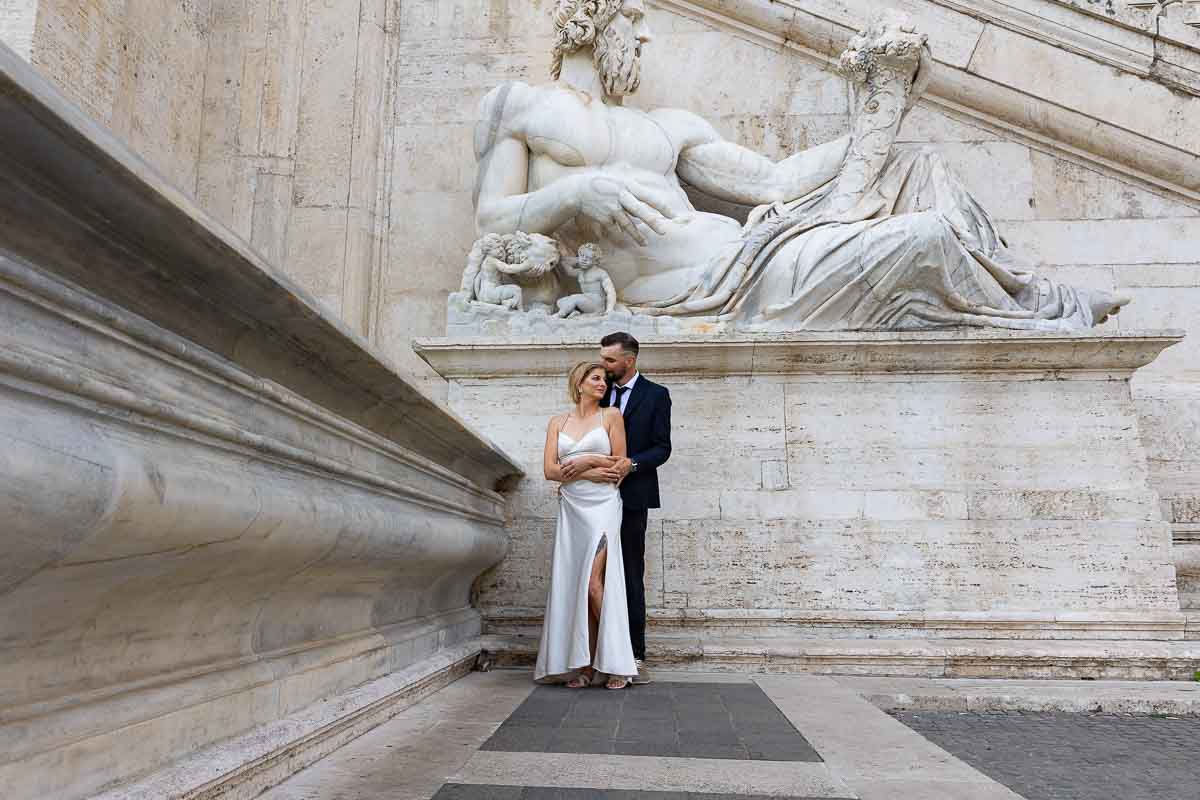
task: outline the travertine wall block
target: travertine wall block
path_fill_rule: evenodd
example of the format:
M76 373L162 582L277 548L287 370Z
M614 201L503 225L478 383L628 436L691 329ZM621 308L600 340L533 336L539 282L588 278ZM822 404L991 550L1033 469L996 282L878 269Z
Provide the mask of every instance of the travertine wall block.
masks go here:
M1015 638L1181 638L1184 634L1171 532L1155 489L1127 379L1172 338L1096 332L1072 337L956 332L949 334L809 334L710 341L701 336L644 340L640 368L672 391L672 457L660 471L664 508L652 512L646 551L653 634L666 646L690 632L701 644L733 635ZM520 457L529 476L516 487L509 530L518 559L508 558L482 578L480 600L493 632L532 635L543 605L556 506L553 487L538 475L546 421L563 407L560 373L590 352L589 343L451 339L420 341L418 351L452 381L451 405Z

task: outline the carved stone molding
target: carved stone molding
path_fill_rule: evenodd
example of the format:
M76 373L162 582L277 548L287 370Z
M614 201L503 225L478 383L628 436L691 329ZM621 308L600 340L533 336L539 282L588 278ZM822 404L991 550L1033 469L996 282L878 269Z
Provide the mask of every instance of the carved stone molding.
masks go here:
M471 603L471 583L507 551L505 500L495 486L522 471L512 458L421 392L366 345L102 129L66 102L22 61L0 45L0 553L0 785L12 800L90 797L148 773L165 770L168 776L140 796L163 797L162 785L186 796L249 797L383 720L410 701L464 673L477 651L482 621ZM208 749L242 736L244 763ZM169 773L176 760L202 765L192 773Z
M642 362L657 374L690 376L839 374L962 375L991 373L1043 377L1051 373L1066 379L1072 375L1093 378L1099 373L1122 379L1154 359L1164 349L1182 340L1182 331L1083 332L1067 334L1038 334L993 330L974 331L953 330L912 333L871 332L839 333L740 334L715 337L699 334L640 338ZM421 338L414 341L414 350L444 377L451 379L565 375L570 365L594 355L597 340L468 338Z
M1128 8L1108 17L1090 11L1086 5L1056 0L1022 0L1021 4L964 3L953 0L916 0L901 4L923 30L939 32L931 44L938 67L922 102L953 115L966 117L1015 137L1195 201L1200 199L1200 152L1195 145L1194 126L1158 124L1139 110L1160 107L1168 98L1200 119L1200 32L1176 23L1165 32L1140 11ZM654 4L683 15L695 17L782 50L791 50L832 66L850 38L878 11L878 5L862 0L843 3L788 0L653 0ZM1143 79L1145 102L1129 104L1119 119L1105 113L1088 113L1089 93L1103 92L1113 79L1113 67L1131 80ZM1069 81L1048 80L1036 71L1055 58L1074 59L1076 72ZM982 62L981 46L991 43L1009 53L1001 75Z

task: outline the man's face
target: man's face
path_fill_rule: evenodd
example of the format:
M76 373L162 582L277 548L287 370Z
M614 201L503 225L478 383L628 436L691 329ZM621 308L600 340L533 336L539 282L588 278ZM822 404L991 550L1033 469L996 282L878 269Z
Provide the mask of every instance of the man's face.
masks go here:
M600 348L600 359L604 366L609 379L619 384L623 382L635 372L636 356L625 352L620 343Z
M594 62L607 95L615 97L633 94L640 84L640 59L642 46L651 40L649 29L645 21L645 0L625 0L619 13L599 33L593 51Z

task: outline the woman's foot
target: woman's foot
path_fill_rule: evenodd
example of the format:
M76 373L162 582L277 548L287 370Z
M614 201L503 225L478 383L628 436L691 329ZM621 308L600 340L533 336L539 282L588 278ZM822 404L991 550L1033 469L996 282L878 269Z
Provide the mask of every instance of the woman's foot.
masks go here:
M594 671L590 669L580 670L565 684L566 688L573 689L579 689L586 688L590 686L594 677Z
M629 686L630 682L629 678L621 676L610 676L606 683L606 688L612 690L618 690L623 689Z

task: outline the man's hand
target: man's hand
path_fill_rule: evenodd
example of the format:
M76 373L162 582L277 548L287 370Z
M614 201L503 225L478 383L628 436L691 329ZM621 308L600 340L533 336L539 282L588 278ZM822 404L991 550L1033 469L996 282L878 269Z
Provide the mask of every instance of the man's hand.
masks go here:
M582 478L591 470L599 468L610 468L617 459L613 457L596 454L575 458L562 465L561 472L564 482L568 482Z
M661 193L623 177L597 173L588 173L581 176L576 191L576 202L579 214L604 227L619 229L641 246L647 245L647 239L635 224L635 219L641 222L661 236L666 233L665 220L675 217L668 199Z
M625 457L616 459L613 468L620 476L621 481L632 471L632 462L629 458Z
M580 477L580 479L600 483L619 483L621 479L621 475L619 471L612 467L606 466L604 467L596 467L586 471Z

